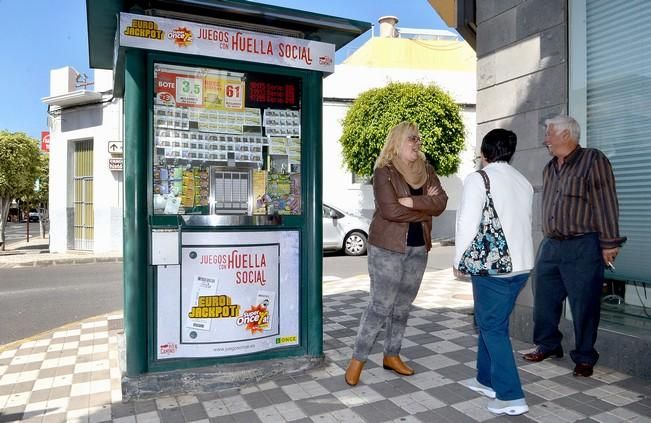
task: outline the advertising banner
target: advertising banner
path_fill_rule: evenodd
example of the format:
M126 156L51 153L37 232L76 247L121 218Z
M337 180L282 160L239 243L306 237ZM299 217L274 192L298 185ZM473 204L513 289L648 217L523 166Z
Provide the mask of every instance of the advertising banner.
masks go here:
M153 50L238 60L320 71L328 73L334 72L335 45L328 43L274 35L178 20L158 17L124 13L120 13L119 44L123 47L132 47Z
M157 277L157 338L159 359L184 357L218 357L245 354L298 344L298 264L299 250L298 233L294 231L269 231L264 232L210 233L184 233L182 237L181 266L159 267Z

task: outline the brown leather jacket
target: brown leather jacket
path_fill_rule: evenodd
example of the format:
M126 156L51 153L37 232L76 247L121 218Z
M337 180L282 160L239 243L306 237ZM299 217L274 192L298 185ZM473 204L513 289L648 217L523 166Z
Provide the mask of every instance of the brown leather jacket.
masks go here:
M402 253L406 250L409 222L421 222L427 251L431 250L431 238L432 216L438 216L445 210L448 198L432 166L427 164L428 179L423 188L423 195L411 196L408 185L402 176L391 164L374 170L373 181L373 187L375 199L375 210L369 231L368 243L381 248ZM404 207L397 200L402 197L413 197L413 208ZM435 187L438 191L432 196L427 196L428 187Z

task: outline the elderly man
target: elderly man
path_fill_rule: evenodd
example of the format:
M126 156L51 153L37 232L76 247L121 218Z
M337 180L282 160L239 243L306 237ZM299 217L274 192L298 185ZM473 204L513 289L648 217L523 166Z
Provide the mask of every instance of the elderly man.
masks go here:
M558 328L564 299L568 298L572 313L575 338L575 348L570 354L575 363L574 376L590 377L600 354L594 349L600 316L600 303L605 267L612 267L621 246L627 238L619 236L618 221L618 203L615 186L615 181L610 162L601 151L590 148L583 148L579 145L580 129L576 119L563 115L546 120L545 144L553 157L543 170L542 219L544 238L540 245L535 265L534 294L534 343L538 346L535 350L524 355L525 360L537 362L552 356L563 357L561 342L562 335Z

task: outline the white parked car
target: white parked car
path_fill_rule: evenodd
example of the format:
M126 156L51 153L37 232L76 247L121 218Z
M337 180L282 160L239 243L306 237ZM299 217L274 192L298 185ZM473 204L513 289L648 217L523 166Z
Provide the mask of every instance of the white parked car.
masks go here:
M323 250L343 250L348 255L357 256L365 254L367 250L367 242L370 220L364 217L346 213L329 205L323 204Z

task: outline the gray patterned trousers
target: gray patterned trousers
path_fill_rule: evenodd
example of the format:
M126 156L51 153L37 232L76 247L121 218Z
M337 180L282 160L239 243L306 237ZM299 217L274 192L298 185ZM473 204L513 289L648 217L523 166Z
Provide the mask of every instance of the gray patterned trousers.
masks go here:
M386 324L385 331L384 354L389 357L399 354L411 307L420 287L427 262L428 255L425 247L407 247L404 254L369 245L368 250L368 267L370 279L370 302L361 317L360 324L354 345L353 358L362 361L366 361L380 330Z

